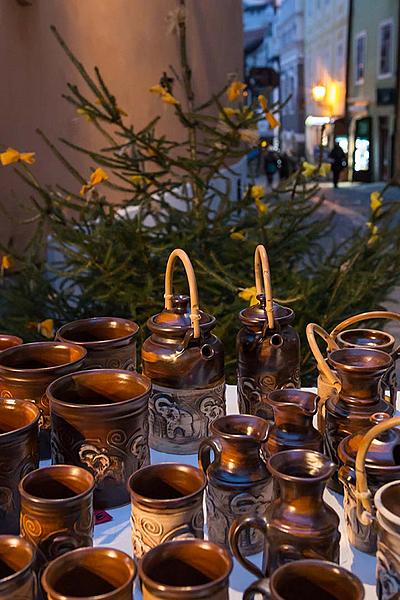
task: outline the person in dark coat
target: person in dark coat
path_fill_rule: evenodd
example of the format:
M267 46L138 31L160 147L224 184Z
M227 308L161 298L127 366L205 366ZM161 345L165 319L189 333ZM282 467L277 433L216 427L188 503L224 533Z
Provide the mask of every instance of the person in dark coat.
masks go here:
M264 167L267 180L269 185L272 186L274 176L278 169L278 161L276 153L272 150L268 150L265 157L264 162Z
M332 167L333 179L334 187L337 188L341 171L346 167L346 155L341 147L338 142L335 142L334 147L330 153L329 157L332 163Z

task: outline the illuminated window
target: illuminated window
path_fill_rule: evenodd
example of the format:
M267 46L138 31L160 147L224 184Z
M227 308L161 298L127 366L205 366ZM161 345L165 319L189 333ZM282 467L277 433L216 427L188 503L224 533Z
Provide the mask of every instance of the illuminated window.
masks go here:
M392 73L392 55L393 51L392 47L393 39L393 22L391 20L381 23L379 28L378 67L378 75L381 77L389 77Z
M366 32L361 32L356 36L355 41L355 81L358 85L364 83L365 73L366 49Z

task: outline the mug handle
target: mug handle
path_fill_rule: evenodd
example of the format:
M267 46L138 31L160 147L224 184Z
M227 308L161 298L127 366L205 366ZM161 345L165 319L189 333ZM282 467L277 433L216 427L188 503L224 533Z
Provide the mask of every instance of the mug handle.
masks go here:
M206 475L207 470L210 465L217 460L219 460L222 452L222 447L220 441L216 438L205 438L201 443L199 447L198 454L198 462L199 466ZM211 461L211 449L214 453L214 459L215 460Z
M256 289L256 294L258 295L264 293L266 298L266 308L268 328L273 330L275 325L273 311L273 302L269 264L268 257L265 247L263 245L259 244L256 248L254 256L254 266Z
M229 543L231 551L240 564L251 573L258 577L264 578L264 574L260 568L258 567L251 561L242 555L239 546L239 537L241 533L247 529L253 528L259 530L265 537L267 536L268 526L266 519L258 516L243 516L243 517L234 521L230 527L229 536ZM265 556L263 556L263 561L264 563Z
M317 363L318 369L324 376L328 383L340 392L341 385L337 375L331 369L322 355L315 338L315 334L317 334L327 343L328 351L337 350L338 346L332 336L324 329L320 326L314 323L309 323L306 329L306 333L309 345Z
M264 578L257 581L249 586L245 591L243 595L243 600L254 600L256 594L260 594L263 599L268 600L271 598L271 592L269 583L269 579Z

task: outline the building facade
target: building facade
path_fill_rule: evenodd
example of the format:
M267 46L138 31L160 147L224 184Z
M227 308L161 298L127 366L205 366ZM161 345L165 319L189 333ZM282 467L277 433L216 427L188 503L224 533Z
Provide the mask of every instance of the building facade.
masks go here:
M394 155L395 141L398 56L399 0L383 0L368 3L368 10L365 10L365 0L353 0L351 13L347 104L347 110L349 125L349 171L351 179L355 181L368 181L387 180L392 176L394 169Z

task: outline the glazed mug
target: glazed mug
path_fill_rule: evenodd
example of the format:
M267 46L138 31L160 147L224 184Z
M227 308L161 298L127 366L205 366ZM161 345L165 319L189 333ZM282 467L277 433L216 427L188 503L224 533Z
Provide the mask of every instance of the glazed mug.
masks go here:
M18 536L0 535L0 596L1 600L36 600L36 578L34 570L35 554L34 547L26 540Z
M35 546L37 555L37 563L39 568L43 567L48 562L70 550L92 545L94 520L93 519L93 500L94 478L89 472L79 467L68 465L56 465L42 468L31 472L22 479L19 485L19 489L21 497L21 510L20 521L21 535Z
M51 562L45 570L42 576L42 586L46 593L48 600L93 600L133 600L133 584L136 574L136 567L134 561L125 553L116 549L100 547L94 548L81 548L67 553Z
M52 383L47 391L50 404L52 424L51 441L52 464L73 464L85 468L92 473L95 479L94 505L96 509L107 509L128 503L130 499L127 487L127 482L130 475L149 462L148 433L148 402L151 385L149 379L133 371L101 369L103 370L86 370L63 377Z
M376 509L377 551L376 555L377 561L376 575L377 579L376 591L379 600L393 600L400 597L400 555L399 551L400 545L400 481L394 481L386 484L377 491L374 498L374 504Z
M168 542L152 549L143 557L139 564L139 575L142 585L143 600L194 600L198 599L217 600L228 600L229 594L229 578L232 568L232 560L226 550L217 544L202 540L195 539Z
M71 322L62 326L56 333L56 339L65 342L71 342L83 347L88 351L83 368L92 369L100 369L102 368L136 370L136 343L139 327L135 322L126 319L114 317L95 317Z
M0 352L7 349L11 347L18 346L23 344L23 341L20 337L12 335L4 334L0 334Z
M180 538L189 537L204 538L203 492L206 486L206 479L201 470L190 465L171 463L162 463L145 467L132 474L127 485L131 496L131 518L133 551L136 557L140 558L151 548L165 542Z
M260 580L251 585L244 593L243 600L254 600L258 595L267 600L298 600L302 599L313 600L364 600L364 588L360 580L352 573L334 563L317 560L301 560L283 565L274 572L269 580L265 579Z
M39 464L39 446L38 441L40 412L36 405L29 401L9 399L0 399L0 534L19 534L19 526L20 497L18 489L19 482L27 473L38 468Z

